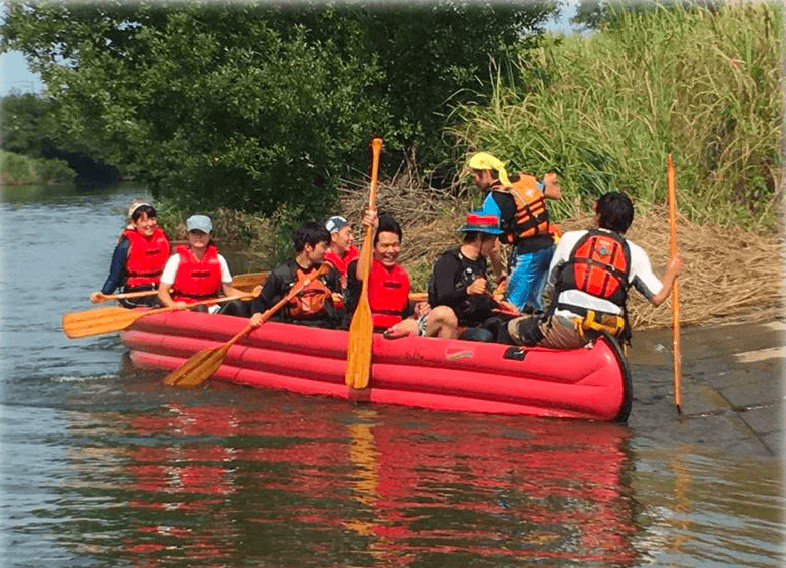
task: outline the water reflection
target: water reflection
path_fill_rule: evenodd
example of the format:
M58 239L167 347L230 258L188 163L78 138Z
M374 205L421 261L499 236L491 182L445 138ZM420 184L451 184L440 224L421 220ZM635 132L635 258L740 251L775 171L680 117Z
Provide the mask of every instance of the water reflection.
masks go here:
M630 461L625 449L630 430L615 424L426 413L424 420L409 412L388 414L362 408L338 412L338 407L264 407L242 410L235 405L197 406L171 403L159 412L117 416L115 437L136 440L127 446L122 473L108 467L115 484L112 490L98 482L92 489L112 493L124 506L111 512L124 518L123 558L140 566L201 565L232 565L251 560L277 566L329 565L388 566L502 565L633 566L639 555L632 544L634 504L628 481ZM101 556L100 542L106 535L86 535L84 546ZM83 468L85 455L73 461Z

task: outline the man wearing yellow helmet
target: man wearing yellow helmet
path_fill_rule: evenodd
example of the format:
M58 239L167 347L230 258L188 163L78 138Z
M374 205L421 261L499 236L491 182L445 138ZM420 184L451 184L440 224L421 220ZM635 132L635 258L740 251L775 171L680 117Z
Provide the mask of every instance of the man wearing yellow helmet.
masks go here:
M549 265L554 252L554 241L555 227L550 224L545 199L560 199L561 195L556 173L545 174L542 182L527 174L518 174L508 177L504 163L489 153L479 152L470 157L469 164L473 183L480 189L487 192L482 207L484 213L500 216L503 233L500 241L513 247L508 256L508 279L504 298L522 311L542 311L541 298ZM491 259L496 273L501 267L498 252Z

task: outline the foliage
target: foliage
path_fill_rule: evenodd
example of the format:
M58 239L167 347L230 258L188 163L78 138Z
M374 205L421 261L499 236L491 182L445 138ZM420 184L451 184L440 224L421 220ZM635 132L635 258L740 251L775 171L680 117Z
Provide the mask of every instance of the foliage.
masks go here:
M578 24L590 30L597 30L607 26L619 26L624 18L624 14L636 13L640 14L657 11L663 9L673 9L690 10L704 8L714 11L720 8L724 0L580 0L577 6L575 15L570 19L571 23Z
M464 125L453 129L459 154L482 147L508 161L510 171L524 170L541 176L551 169L560 174L564 202L553 206L563 216L586 207L599 193L616 188L632 194L641 210L666 200L666 155L674 153L681 207L693 219L711 219L724 223L774 226L782 181L783 105L780 72L782 9L777 4L727 4L715 12L702 8L628 12L619 15L619 24L588 37L560 38L537 51L551 81L529 91L512 90L499 84L489 107L465 105L457 114ZM519 74L530 74L530 63L522 59Z
M46 98L30 93L23 94L11 94L0 99L0 125L2 125L2 145L4 150L36 158L41 158L41 141L53 129L52 121L49 114L52 105Z
M380 9L374 2L321 3L195 2L124 3L119 1L88 4L32 1L7 2L2 47L23 50L48 87L63 134L79 141L92 154L149 183L156 194L170 198L180 209L212 208L223 205L269 215L282 206L306 215L322 215L334 199L337 180L368 172L368 141L377 134L386 140L387 158L406 156L416 146L419 154L435 164L447 155L440 138L450 102L466 100L481 88L480 78L490 59L502 59L537 29L556 8L556 1L506 6L490 3L440 1L429 5L394 4Z
M36 159L21 154L0 150L0 171L2 175L1 181L3 185L23 185L39 183L71 183L74 178L74 171L70 169L66 163L60 160Z

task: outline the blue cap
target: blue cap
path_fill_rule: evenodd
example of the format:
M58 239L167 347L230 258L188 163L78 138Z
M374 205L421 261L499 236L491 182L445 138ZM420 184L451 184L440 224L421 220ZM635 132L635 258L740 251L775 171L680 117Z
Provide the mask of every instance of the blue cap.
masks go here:
M212 230L212 224L211 220L208 216L202 215L193 215L187 219L186 224L187 231L199 230L205 233L210 233Z

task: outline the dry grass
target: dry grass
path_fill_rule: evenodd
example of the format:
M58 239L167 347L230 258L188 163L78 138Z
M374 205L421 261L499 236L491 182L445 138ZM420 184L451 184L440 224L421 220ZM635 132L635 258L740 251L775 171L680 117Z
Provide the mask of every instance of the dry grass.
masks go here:
M680 280L681 325L704 325L772 319L781 315L784 302L783 272L784 242L780 235L762 234L735 227L694 223L681 216L678 220L678 244L685 268ZM401 261L411 274L414 289L424 290L434 262L442 252L457 245L460 241L457 231L463 216L469 209L469 203L448 193L430 188L421 180L416 184L410 175L400 175L392 180L380 183L378 191L378 206L381 212L389 213L399 221L404 232ZM668 211L664 207L651 209L645 217L636 219L627 236L648 252L656 274L661 275L668 259L669 247ZM670 300L656 308L633 291L629 305L634 328L642 329L672 326ZM368 191L365 187L345 187L341 194L341 211L355 227L358 241L362 241L360 222ZM591 226L591 217L573 217L558 224L563 231L585 228Z

